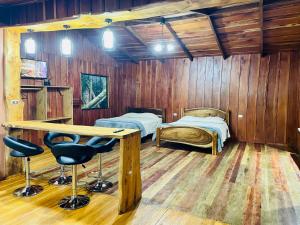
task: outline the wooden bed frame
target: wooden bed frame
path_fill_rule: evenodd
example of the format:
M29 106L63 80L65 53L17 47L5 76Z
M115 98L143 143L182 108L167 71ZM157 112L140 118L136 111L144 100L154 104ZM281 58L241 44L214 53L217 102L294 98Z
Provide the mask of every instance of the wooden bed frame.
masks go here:
M159 148L160 142L163 141L186 144L193 146L207 148L212 147L212 155L217 155L217 150L218 136L217 132L211 131L207 129L203 128L187 126L178 126L174 127L165 127L157 128L157 132L156 143ZM223 118L229 126L229 113L218 109L210 108L194 108L192 109L183 109L181 115L182 116L189 116L202 117L217 116Z
M128 113L132 112L137 113L152 113L156 115L161 118L163 123L167 122L166 121L166 114L165 109L155 108L138 108L128 107L126 111Z

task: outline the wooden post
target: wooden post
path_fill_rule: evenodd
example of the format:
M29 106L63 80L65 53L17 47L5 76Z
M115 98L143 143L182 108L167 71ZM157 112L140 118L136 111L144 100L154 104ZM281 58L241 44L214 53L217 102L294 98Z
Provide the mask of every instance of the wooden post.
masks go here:
M160 147L160 133L161 129L159 128L157 128L156 133L156 146L159 147Z
M4 75L5 79L4 80L4 84L5 88L4 89L6 112L6 121L19 121L23 120L23 111L24 103L22 102L20 90L20 81L21 83L20 74L21 65L20 52L20 41L21 33L15 29L6 28L8 29L4 29Z
M4 95L3 97L4 91L4 29L0 29L0 123L1 125L4 121L5 123L5 108ZM5 132L4 128L0 126L0 179L4 178L5 176L5 156L4 152L5 152L4 144L2 140L5 134Z
M21 66L20 51L20 39L21 33L17 29L7 28L3 31L4 42L4 46L3 50L4 54L4 91L5 117L5 121L18 121L23 120L23 112L24 104L21 98L20 87L20 70ZM10 150L6 146L3 150L3 147L0 152L1 156L4 160L4 168L2 168L1 174L5 177L22 171L22 163L21 159L13 158L9 156ZM21 135L21 131L12 131L9 135L17 136Z
M120 159L118 192L119 190L119 214L125 213L132 209L134 209L140 200L142 195L142 188L140 166L140 154L141 138L140 133L134 133L126 137L127 138L120 139Z
M215 132L213 132L212 147L212 155L217 155L218 140L218 134Z

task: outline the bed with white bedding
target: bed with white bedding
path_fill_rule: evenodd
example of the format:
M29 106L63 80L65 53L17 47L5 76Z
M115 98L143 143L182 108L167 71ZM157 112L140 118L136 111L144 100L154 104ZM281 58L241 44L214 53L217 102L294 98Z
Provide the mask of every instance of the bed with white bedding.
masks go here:
M184 109L182 113L182 118L175 122L166 124L162 124L157 130L157 146L160 146L160 142L163 141L173 142L186 144L199 147L212 147L212 154L215 155L219 152L221 152L225 141L230 137L229 128L229 112L225 112L217 109L207 108L198 108L196 109Z
M141 133L141 137L145 137L151 134L155 139L156 130L161 124L161 123L165 121L165 114L163 109L143 108L128 108L127 113L123 115L118 117L108 118L99 119L95 121L95 126L115 128L140 129Z

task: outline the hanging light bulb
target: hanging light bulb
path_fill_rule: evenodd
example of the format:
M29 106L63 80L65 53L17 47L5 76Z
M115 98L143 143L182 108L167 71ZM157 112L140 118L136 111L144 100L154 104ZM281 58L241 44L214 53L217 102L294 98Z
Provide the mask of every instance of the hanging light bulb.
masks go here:
M24 44L25 48L25 52L28 54L35 54L36 52L36 44L35 40L31 37L27 39L26 39ZM30 29L27 31L31 33L34 31Z
M168 52L172 52L174 49L174 45L172 43L168 43L167 46L167 50Z
M72 53L72 43L70 39L69 39L67 35L67 31L70 27L69 25L66 25L62 26L66 29L66 33L64 38L61 41L60 45L60 49L61 53L65 56L70 56Z
M166 45L164 43L164 29L165 19L163 18L161 18L161 23L160 21L161 29L161 33L160 42L155 45L154 47L154 51L158 53L162 53L166 48L166 50L168 50Z
M72 53L72 45L71 40L67 37L66 37L62 39L61 44L61 50L62 54L66 56L70 56Z
M72 53L72 43L70 39L66 36L62 39L61 44L61 53L66 56L70 56ZM67 29L71 27L67 25L64 25L65 30L66 28L66 32L67 34Z
M114 35L112 31L110 30L112 29L106 28L103 33L102 40L102 44L105 49L109 49L110 50L114 48ZM112 21L111 19L107 19L104 21L108 23L108 26Z
M113 49L114 45L114 36L112 31L108 28L106 29L105 30L103 34L103 47L107 49Z
M157 52L162 52L163 48L162 44L160 43L159 43L154 46L154 50Z

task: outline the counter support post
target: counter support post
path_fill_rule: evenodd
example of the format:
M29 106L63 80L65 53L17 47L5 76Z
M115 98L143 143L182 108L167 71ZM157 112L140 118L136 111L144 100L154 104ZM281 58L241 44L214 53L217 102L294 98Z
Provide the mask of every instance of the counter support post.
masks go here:
M120 154L119 177L118 191L119 195L119 214L127 212L135 208L139 202L141 198L142 194L142 186L140 166L140 152L141 140L140 131L127 136L120 140Z

